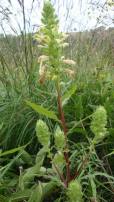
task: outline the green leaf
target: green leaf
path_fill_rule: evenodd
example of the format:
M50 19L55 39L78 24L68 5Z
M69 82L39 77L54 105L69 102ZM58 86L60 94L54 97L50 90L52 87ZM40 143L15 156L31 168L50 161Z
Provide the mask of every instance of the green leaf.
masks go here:
M29 202L42 202L42 198L43 194L41 183L39 183L39 185L34 189L36 190L32 191L32 193L28 201Z
M4 152L0 153L0 157L11 154L16 153L16 152L21 150L26 147L26 146L27 145L23 146L9 150L8 150Z
M18 201L22 200L27 199L30 197L32 189L27 189L25 190L20 192L14 193L12 195L10 199L9 198L9 202Z
M0 131L2 129L4 124L3 125L3 121L0 125Z
M63 95L62 100L62 106L64 106L75 92L77 88L76 84L74 82L70 87L69 91L68 89L67 92Z
M50 194L51 196L51 193L58 187L56 186L60 186L57 182L53 181L51 181L47 183L43 188L43 196L44 194L43 198L47 198Z
M36 158L36 162L35 160L36 164L39 163L41 167L42 165L47 152L49 151L49 148L45 147L41 148L43 149L39 149L41 150L37 153Z
M97 196L96 185L94 180L94 176L92 175L90 175L89 178L91 186L92 192L92 198L93 196L95 200L96 199L97 201Z
M0 173L0 181L8 171L13 164L21 155L21 153L20 153L16 156L14 156L16 157L11 160L10 161L7 165L3 167L3 172ZM0 170L1 172L1 168Z
M56 115L53 111L49 111L49 110L45 108L40 105L38 105L29 101L25 101L27 102L25 103L33 109L40 114L41 114L47 117L48 118L58 121L59 121Z
M33 181L35 176L37 176L40 171L40 164L36 164L36 165L25 170L25 171L19 178L19 186L21 190L24 190L26 186L26 189L32 181Z
M29 165L32 165L32 157L27 151L23 150L21 156L21 158L24 162L25 163Z
M19 186L21 190L24 190L26 186L27 187L28 187L30 183L34 180L34 177L39 175L41 172L40 170L43 163L44 158L46 153L46 149L43 147L38 153L36 157L36 164L33 166L25 170L22 174L21 176L20 174L19 181Z

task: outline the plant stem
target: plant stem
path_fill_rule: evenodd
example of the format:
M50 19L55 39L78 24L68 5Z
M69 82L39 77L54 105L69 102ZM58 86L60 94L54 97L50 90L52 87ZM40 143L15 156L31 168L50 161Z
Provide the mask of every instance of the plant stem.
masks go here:
M64 134L65 138L65 149L64 156L66 163L66 173L67 171L66 176L66 180L67 186L68 188L68 184L70 180L70 168L69 153L68 149L67 136L67 130L66 123L63 110L62 107L61 95L61 91L59 83L59 81L57 81L57 86L56 84L57 91L57 95L58 95L57 99L58 105L58 110L60 115L60 119Z
M57 166L53 163L53 165L61 180L64 184L65 188L67 188L67 183L65 179L64 178L64 177L60 172Z

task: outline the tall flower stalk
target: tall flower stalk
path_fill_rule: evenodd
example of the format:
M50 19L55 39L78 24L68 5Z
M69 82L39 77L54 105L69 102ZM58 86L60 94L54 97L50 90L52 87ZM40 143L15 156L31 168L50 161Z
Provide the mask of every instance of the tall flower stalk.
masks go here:
M38 59L39 64L40 62L39 77L40 75L39 81L42 85L47 79L53 80L55 84L57 95L57 103L58 107L59 117L64 134L65 140L64 152L64 156L66 164L66 179L64 180L66 188L67 187L70 180L70 167L69 152L67 136L67 126L63 109L62 104L62 99L60 82L62 81L62 77L63 73L68 72L69 69L68 69L67 65L73 66L75 63L73 60L65 59L63 55L63 49L69 44L64 42L67 37L67 35L59 31L59 22L54 9L50 1L45 1L43 10L42 15L42 26L38 32L35 36L35 37L39 44L38 46L40 49L42 54ZM67 72L65 67L65 66L67 67Z

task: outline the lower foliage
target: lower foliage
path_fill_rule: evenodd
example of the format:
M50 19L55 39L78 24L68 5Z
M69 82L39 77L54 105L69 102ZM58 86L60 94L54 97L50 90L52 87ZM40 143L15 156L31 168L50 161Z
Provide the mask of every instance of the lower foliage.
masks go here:
M106 126L107 124L107 113L103 106L99 106L96 110L91 116L91 121L90 128L94 135L90 138L86 132L86 141L76 143L71 141L69 135L68 143L69 141L70 167L70 177L68 183L66 183L67 177L67 170L64 153L65 153L65 142L63 132L57 124L52 134L52 132L43 120L38 120L36 124L36 133L38 140L41 144L41 148L36 155L33 156L28 153L27 150L28 145L4 152L1 151L0 158L2 165L0 169L0 202L11 202L16 201L21 202L25 201L34 202L46 202L50 201L55 202L61 202L65 201L72 202L83 202L90 201L90 202L97 201L95 202L104 201L113 201L113 185L114 177L108 174L106 169L99 157L99 148L102 147L102 141L105 141L108 135ZM8 155L13 155L12 159L8 158L7 159ZM107 198L110 196L110 199ZM103 119L99 118L102 117Z

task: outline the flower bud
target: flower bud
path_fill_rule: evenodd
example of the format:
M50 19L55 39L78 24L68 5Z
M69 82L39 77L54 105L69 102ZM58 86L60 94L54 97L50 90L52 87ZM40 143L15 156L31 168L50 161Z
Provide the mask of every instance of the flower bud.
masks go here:
M78 180L73 180L75 181L71 181L68 187L67 194L68 200L69 198L68 202L82 202L83 201L82 198L82 190L81 185Z
M90 127L95 136L93 140L94 143L97 143L102 140L105 136L107 132L107 127L106 129L107 121L107 113L104 107L103 106L99 106L93 114L92 116L92 120L91 125Z
M44 146L47 146L49 144L50 140L50 133L48 127L44 121L40 120L38 120L36 126L36 134L40 143Z
M60 127L57 127L57 128L55 132L55 145L58 151L59 150L60 150L64 148L65 144L65 139L63 131L61 131Z
M55 155L53 159L53 161L58 167L63 166L64 162L65 162L63 153L60 151L58 151Z

